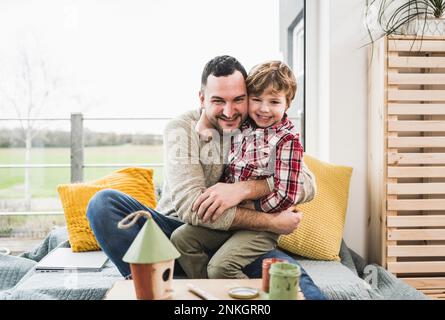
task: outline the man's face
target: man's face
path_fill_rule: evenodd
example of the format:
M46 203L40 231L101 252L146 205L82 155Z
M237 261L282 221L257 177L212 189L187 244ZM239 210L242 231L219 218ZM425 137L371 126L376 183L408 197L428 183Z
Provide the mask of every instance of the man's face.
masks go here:
M201 90L200 95L201 106L204 110L206 116L210 123L220 132L227 133L239 128L247 116L248 103L246 86L244 77L239 71L235 71L232 75L217 77L211 75L208 77L206 86Z

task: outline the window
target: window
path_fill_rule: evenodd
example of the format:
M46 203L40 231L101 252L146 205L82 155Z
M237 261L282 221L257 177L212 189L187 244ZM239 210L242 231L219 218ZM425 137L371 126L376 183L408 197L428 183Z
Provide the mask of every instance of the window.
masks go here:
M304 21L305 20L301 19L293 30L293 46L292 50L293 55L292 60L294 65L293 67L295 74L297 78L304 76L304 48L305 50L304 43Z
M280 25L281 39L286 40L281 43L281 48L283 52L285 60L294 72L297 82L297 91L296 96L289 109L288 114L300 133L303 146L305 145L305 0L281 0L280 5Z
M201 0L135 1L111 0L104 2L90 1L24 0L16 4L12 2L0 3L0 117L0 247L17 244L17 251L32 246L31 240L42 239L54 225L64 225L64 219L56 185L71 182L71 134L74 129L71 124L71 113L82 113L82 129L84 136L82 176L85 182L101 177L122 166L133 165L153 167L155 183L159 189L163 183L162 164L163 160L162 131L169 119L199 106L198 94L202 69L206 62L217 55L228 54L237 58L248 69L263 61L282 58L279 47L279 0ZM256 25L254 34L245 24L250 16L261 22ZM231 23L221 23L214 15L229 17Z

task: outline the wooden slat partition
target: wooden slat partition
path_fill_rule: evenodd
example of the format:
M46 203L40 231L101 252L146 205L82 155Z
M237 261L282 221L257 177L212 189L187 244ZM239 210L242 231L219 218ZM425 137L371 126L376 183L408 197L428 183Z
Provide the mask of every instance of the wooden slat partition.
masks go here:
M405 120L403 121L388 121L388 130L391 131L405 132L418 131L422 132L427 131L433 132L438 131L445 131L445 121L409 121Z
M389 57L388 62L389 60L389 68L445 68L445 57L427 57L419 56L421 57L405 56L407 57L401 56L397 56L395 57Z
M445 300L445 289L421 289L419 290L430 297L430 298L440 300Z
M388 184L388 194L395 194L400 195L404 194L408 195L413 194L445 194L445 183L398 183L394 184Z
M388 167L388 177L401 178L419 177L430 178L436 178L445 177L445 166L425 167L413 167Z
M405 211L411 211L416 210L420 211L429 210L433 211L438 210L445 210L445 199L418 199L420 200L414 199L399 199L395 200L387 200L387 206L388 210Z
M410 285L420 289L436 289L445 288L445 277L416 277L418 278L406 277L408 278L403 278L401 279Z
M417 240L445 240L445 229L398 229L389 231L388 232L388 240L414 241Z
M406 164L406 165L411 164L445 164L445 153L410 153L388 152L387 160L389 165Z
M415 147L422 148L445 148L445 137L388 137L388 147L395 148L407 148L412 147L417 148Z
M389 41L388 50L391 51L404 52L402 51L411 52L419 51L426 52L444 52L444 46L443 42L434 40L430 41L431 40L422 40L416 39L414 40L395 40Z
M433 256L440 257L445 257L445 245L399 245L397 246L388 246L388 256L401 257L429 257Z
M441 73L434 74L430 74L422 73L423 74L415 73L395 73L388 76L388 84L395 84L399 85L406 84L432 85L445 85L445 74Z
M393 227L445 227L445 215L411 215L409 216L392 216L387 218L387 225Z
M388 114L393 115L445 115L445 104L427 104L411 103L407 104L401 103L388 103Z
M445 273L445 261L419 261L417 262L398 262L388 263L388 270L391 272L400 274L405 273L411 273L415 274L416 273Z
M411 90L407 89L405 90L388 90L388 100L393 101L415 101L436 102L445 102L445 90Z
M376 229L375 225L371 226L371 235L381 235L369 241L378 243L381 253L381 263L391 272L408 283L434 298L445 299L445 37L426 37L421 41L415 37L396 36L382 39L376 47L376 54L371 62L375 64L370 71L369 135L370 139L368 144L371 148L368 159L371 197L371 221L377 222L380 229Z

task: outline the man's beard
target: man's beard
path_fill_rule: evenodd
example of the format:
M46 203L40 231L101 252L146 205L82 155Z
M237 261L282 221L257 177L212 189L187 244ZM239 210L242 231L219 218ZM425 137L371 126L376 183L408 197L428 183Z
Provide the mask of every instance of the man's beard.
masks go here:
M224 133L229 133L235 130L239 129L240 126L243 120L242 115L241 113L236 113L233 117L229 118L223 115L219 115L215 117L213 121L211 121L213 125L219 132ZM227 127L223 128L220 124L219 120L224 121L234 121L232 122L238 121L237 125L231 128Z

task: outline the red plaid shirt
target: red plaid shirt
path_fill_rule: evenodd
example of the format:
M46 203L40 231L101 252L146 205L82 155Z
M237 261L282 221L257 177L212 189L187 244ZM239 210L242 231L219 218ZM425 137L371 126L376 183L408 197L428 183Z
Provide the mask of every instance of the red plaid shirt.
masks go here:
M268 128L258 128L251 119L247 120L241 127L242 133L232 137L232 142L227 164L222 178L222 182L233 183L238 181L255 180L264 179L273 176L274 180L274 190L268 195L258 200L257 204L259 204L263 212L280 212L287 209L296 203L299 189L298 182L303 154L303 149L299 140L299 135L291 121L285 115L280 123Z

